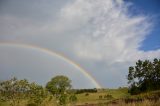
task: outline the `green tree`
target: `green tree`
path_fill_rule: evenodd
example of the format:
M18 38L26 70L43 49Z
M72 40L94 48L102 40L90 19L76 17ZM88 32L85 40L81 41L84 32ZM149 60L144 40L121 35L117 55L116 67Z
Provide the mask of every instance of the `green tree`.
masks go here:
M133 66L129 67L128 80L129 85L130 83L130 88L129 92L132 94L137 94L141 92L147 91L160 89L160 59L158 60L159 59L154 59L153 62L152 62L148 60L142 61L143 60L138 60L138 62L136 62L136 66Z
M69 78L65 76L60 75L62 76L57 76L51 79L52 80L48 82L46 86L46 89L51 93L52 93L53 96L57 99L59 104L61 105L65 105L66 103L67 96L68 92L71 88L71 80L69 80Z
M33 103L39 106L44 100L47 96L47 92L45 90L42 86L38 85L35 83L31 83L29 86L29 94L28 92L29 96L29 103Z
M26 96L26 95L29 88L28 86L29 84L27 80L26 79L22 80L17 80L17 78L12 78L12 79L0 82L0 89L1 99L3 99L5 101L9 101L11 106L18 106L20 101L21 100L27 97Z
M42 102L45 98L47 93L46 92L43 87L34 83L29 83L26 79L20 80L19 80L16 78L12 78L12 79L4 81L1 81L0 84L0 98L1 100L9 102L11 106L18 106L20 105L20 101L25 100L29 100L29 102L31 102L37 105L41 104Z

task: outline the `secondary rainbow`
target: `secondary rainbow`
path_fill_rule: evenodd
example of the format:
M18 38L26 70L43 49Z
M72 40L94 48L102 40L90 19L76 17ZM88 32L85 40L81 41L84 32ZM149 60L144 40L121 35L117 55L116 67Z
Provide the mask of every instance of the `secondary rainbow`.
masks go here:
M10 46L14 46L26 48L38 50L41 52L45 53L51 56L55 56L63 60L73 66L77 69L80 70L82 74L86 76L94 85L96 88L101 88L100 84L93 78L95 77L93 77L83 68L81 66L70 59L63 55L54 51L44 48L29 44L24 44L13 42L0 42L0 46L4 46L2 45L8 46L6 45Z

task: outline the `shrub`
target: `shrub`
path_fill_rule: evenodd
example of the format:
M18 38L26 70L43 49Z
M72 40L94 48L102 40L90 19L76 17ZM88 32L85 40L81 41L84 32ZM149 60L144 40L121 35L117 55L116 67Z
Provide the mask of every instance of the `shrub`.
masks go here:
M85 96L89 96L89 93L86 93Z
M33 103L28 103L27 106L39 106L37 104Z
M114 96L107 94L109 95L105 95L104 98L107 99L112 99L113 97Z
M101 94L99 97L99 99L102 99L103 98Z

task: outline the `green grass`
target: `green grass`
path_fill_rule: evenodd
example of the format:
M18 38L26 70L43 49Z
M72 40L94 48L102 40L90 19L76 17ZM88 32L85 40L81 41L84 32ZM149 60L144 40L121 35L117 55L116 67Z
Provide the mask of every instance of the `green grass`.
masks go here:
M77 102L78 104L91 103L95 104L96 103L100 103L112 101L112 100L126 97L130 96L129 92L128 94L128 89L126 88L122 88L118 89L106 89L98 90L98 92L96 93L87 93L90 95L86 96L86 93L78 94L77 93L78 102ZM112 95L113 98L111 99L104 98L105 95ZM99 98L99 96L102 96L102 99Z
M86 93L78 94L76 95L78 99L77 104L83 104L87 103L92 104L102 103L111 101L115 99L117 99L128 96L129 95L128 93L128 89L126 88L123 88L119 89L102 89L97 91L99 92L95 93L87 93L90 95L86 96ZM111 99L104 99L105 94L106 95L112 95L113 98ZM4 103L2 104L1 102L0 106L9 106L9 105L8 103ZM48 106L56 101L54 100L53 99L52 103L51 103L45 102L45 104L47 103L47 106ZM100 96L104 97L101 99L99 99L99 95ZM22 106L22 104L20 105Z
M160 90L156 91L154 91L138 94L140 95L131 95L128 93L128 89L126 88L121 88L117 89L106 89L98 90L98 92L96 93L87 93L90 95L86 96L86 93L80 94L77 95L78 99L77 105L78 104L87 104L85 103L92 104L97 104L102 103L103 105L103 103L107 104L108 103L113 103L111 102L115 101L119 104L116 106L160 106L160 100L156 102L154 102L154 100L151 101L151 99L154 99L154 98L158 96L159 99L160 97ZM132 99L134 100L141 99L145 100L142 102L132 103L126 104L124 100L126 100L127 99ZM99 96L103 96L104 98L104 95L112 95L113 98L111 99L103 99L105 98L99 99ZM106 106L105 104L104 106Z
M9 106L9 103L7 102L0 102L0 106Z
M111 102L116 101L117 104L113 106L160 106L160 100L156 102L152 101L150 101L146 98L158 96L160 97L160 90L156 91L149 92L140 94L139 95L135 95L133 96L128 93L128 89L126 88L120 88L118 89L102 89L97 91L99 92L95 93L88 93L88 95L85 94L87 93L77 94L76 95L78 99L77 103L76 103L77 105L89 103L87 104L98 104L102 103L101 104L100 106L106 106L106 104L110 103L109 106L112 106ZM145 100L142 102L138 102L130 103L126 104L124 100L127 99L132 99L136 100L138 98L142 98ZM53 99L49 103L46 99L42 105L43 106L51 106L57 102ZM0 102L0 106L9 106L9 103ZM112 95L113 98L104 98L105 95ZM25 104L26 103L22 102L21 101L20 106L25 106ZM102 96L102 98L99 98L99 96ZM66 105L69 106L73 106L71 105Z

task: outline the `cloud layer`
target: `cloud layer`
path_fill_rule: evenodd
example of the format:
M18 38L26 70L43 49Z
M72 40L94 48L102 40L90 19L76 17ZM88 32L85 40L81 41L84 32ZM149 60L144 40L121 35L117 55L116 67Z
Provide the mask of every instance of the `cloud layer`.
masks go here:
M47 48L61 53L65 55L78 63L91 73L104 87L116 87L126 85L126 77L129 65L134 65L135 61L139 59L151 59L160 57L160 49L154 51L150 51L146 52L139 49L142 45L142 42L147 36L151 31L154 24L150 17L140 14L136 16L130 13L129 8L130 4L127 3L122 0L68 0L67 2L64 0L60 3L56 0L53 2L45 1L41 1L34 3L29 2L26 7L19 7L22 8L21 12L13 13L19 9L15 8L13 3L5 4L12 9L5 11L5 6L4 9L3 14L0 14L0 41L14 41L22 43L27 43ZM30 8L29 12L28 9L31 4L34 8ZM24 2L21 2L20 5L23 6ZM60 5L51 6L56 3ZM26 16L24 12L28 13Z
M83 21L83 16L87 17L85 21L89 23L88 24L87 28L86 26L85 33L80 34L81 38L77 38L79 42L76 41L75 48L75 52L76 52L78 56L90 59L102 60L113 61L123 61L128 60L126 56L131 56L136 54L140 51L138 50L141 45L142 41L143 41L150 30L151 28L151 24L146 16L131 16L127 10L127 6L123 1L117 0L120 2L115 2L112 0L107 0L109 1L104 0L100 1L96 0L92 1L88 0L78 0L73 4L70 5L63 10L66 10L66 14L71 13L72 13L71 17L73 17L73 13L75 15L74 19L78 19L76 17L78 13L77 14L77 4L88 4L91 6L81 5L81 6L79 10L81 10L80 14L84 13L86 15L82 15L82 19ZM92 7L86 10L85 10L87 7ZM81 23L81 20L77 20L80 21Z

